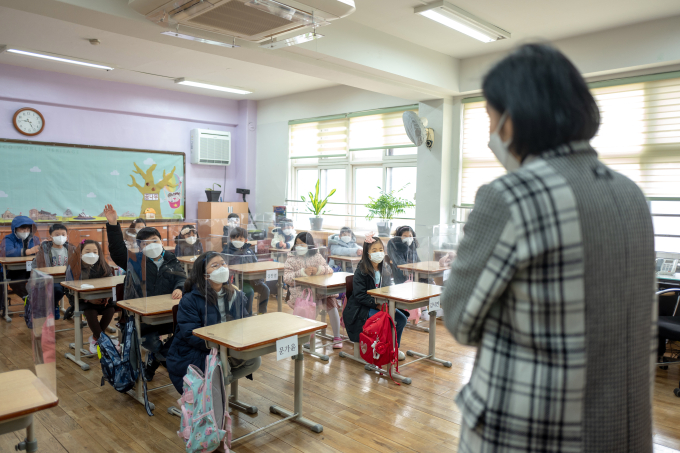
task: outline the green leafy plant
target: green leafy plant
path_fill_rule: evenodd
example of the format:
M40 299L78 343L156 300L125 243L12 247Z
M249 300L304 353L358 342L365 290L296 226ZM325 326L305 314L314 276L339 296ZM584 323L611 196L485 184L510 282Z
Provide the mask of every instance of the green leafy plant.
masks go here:
M407 199L398 197L396 194L404 189L408 184L397 190L393 190L389 192L384 191L379 187L381 195L377 198L369 197L370 202L365 205L369 212L366 217L367 220L371 220L375 217L385 220L392 220L396 214L401 214L405 213L405 209L414 207L416 205L413 202Z
M317 180L315 187L315 193L309 192L309 200L306 199L305 196L301 196L302 201L307 203L306 207L308 211L309 211L317 217L318 217L322 214L325 214L326 211L321 212L326 205L329 197L333 195L336 191L336 189L331 190L331 191L322 201L319 196L319 190L320 180Z
M219 186L221 189L221 185L217 183L213 183L212 190L211 188L207 188L204 190L209 191L215 191L215 185Z

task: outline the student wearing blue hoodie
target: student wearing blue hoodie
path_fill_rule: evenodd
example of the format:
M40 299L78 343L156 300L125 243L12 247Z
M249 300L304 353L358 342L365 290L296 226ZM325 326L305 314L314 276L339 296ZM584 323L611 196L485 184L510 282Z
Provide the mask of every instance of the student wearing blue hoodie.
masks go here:
M210 351L205 345L205 341L193 335L194 329L229 321L248 317L247 300L246 295L229 283L229 270L224 255L214 252L206 252L197 258L184 287L184 294L179 304L176 328L173 341L167 356L166 361L169 376L178 393L183 393L183 378L186 374L188 365L193 365L204 372L206 358ZM259 368L261 361L259 357L249 360L241 360L229 357L230 373L224 384L226 385L237 379L250 375Z
M330 236L328 240L330 248L330 255L357 257L362 256L362 247L356 243L356 238L351 228L345 226L340 229L339 234ZM351 263L347 263L346 272L353 272ZM331 266L335 266L335 263L332 259L329 263Z
M4 237L0 251L0 256L11 257L34 256L40 251L40 240L37 234L37 227L34 221L28 217L24 216L17 216L12 220L11 227L11 234ZM9 281L19 280L14 283L10 283L10 286L16 295L23 299L28 295L26 288L27 281L30 277L30 272L23 270L7 270L6 274ZM3 299L0 305L0 310L4 316L5 301L7 296L4 292L4 284L2 287Z
M226 244L222 252L228 255L229 265L233 265L251 263L256 263L258 259L250 244L246 241L247 232L244 228L236 227L231 230L228 244ZM259 293L258 313L263 314L267 312L267 307L270 294L270 290L263 280L257 280L255 281L245 281L243 285L243 291L248 299L248 313L253 314L252 308L255 292Z

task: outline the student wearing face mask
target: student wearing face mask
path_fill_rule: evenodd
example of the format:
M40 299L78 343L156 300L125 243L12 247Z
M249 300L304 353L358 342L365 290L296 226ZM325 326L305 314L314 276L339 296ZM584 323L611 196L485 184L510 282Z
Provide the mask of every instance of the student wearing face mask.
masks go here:
M69 257L65 277L65 281L73 281L109 277L113 276L113 271L106 261L98 242L91 240L84 240ZM92 333L89 339L89 349L92 354L96 353L97 342L101 334L108 327L114 316L116 305L109 297L97 300L79 301L79 307L83 314ZM73 296L69 293L68 297L70 305L74 304ZM112 342L117 346L119 342L112 337Z
M40 240L37 234L37 227L31 218L24 216L17 216L12 220L11 227L12 232L3 238L2 247L0 247L0 255L7 257L18 257L35 255L40 249ZM30 277L30 272L23 270L6 270L8 280L16 280L10 286L16 295L23 299L27 296L26 285L27 281ZM0 303L0 311L4 312L4 299ZM3 284L1 291L3 294L5 286ZM3 297L8 297L5 293ZM2 274L0 271L0 279Z
M175 254L177 257L190 256L197 256L203 253L203 247L198 235L195 225L184 225L175 240L176 244L175 250Z
M75 247L67 242L67 228L62 224L52 224L49 229L49 233L51 240L42 242L40 249L36 254L32 264L32 269L39 268L62 266L67 266L68 262L69 256L75 253ZM58 305L59 301L64 297L64 287L60 284L55 282L53 291L55 304L55 319L59 319L60 315ZM71 312L74 310L70 307Z
M146 227L147 227L145 220L141 218L134 219L131 223L129 228L133 229L137 232Z
M363 247L362 258L355 271L353 281L353 291L348 300L347 305L343 312L343 319L350 340L356 343L360 341L359 337L368 318L376 314L380 309L374 298L366 292L370 290L391 285L393 277L390 257L385 255L383 244L380 237L367 232ZM398 309L394 312L398 346L400 343L402 333L408 318L404 311ZM399 350L398 357L400 361L405 360L405 354Z
M279 249L291 249L293 246L293 241L297 232L294 230L292 220L286 219L282 222L281 226L272 230L273 236L271 243L271 247Z
M397 228L394 238L390 239L387 245L387 254L391 259L395 284L403 283L408 280L408 272L404 272L397 267L400 265L421 262L417 252L418 243L416 239L415 231L409 226L401 226Z
M306 232L301 232L295 238L295 245L294 250L289 253L285 264L283 281L290 286L290 297L287 303L294 310L295 300L302 296L303 288L295 283L295 278L327 274L333 274L333 271L327 263L324 257L320 254L311 234ZM340 332L340 320L338 310L340 306L336 296L330 296L321 301L317 301L317 306L321 303L325 303L325 306L333 332L334 340L334 349L342 349L342 344L337 342L341 341Z
M236 227L230 232L229 243L223 248L223 253L228 256L229 265L234 265L250 263L256 263L258 259L250 244L246 240L247 232L244 228ZM263 314L267 312L267 308L270 292L269 287L265 284L264 280L257 280L255 281L244 281L243 286L243 291L248 299L248 313L253 314L252 308L254 297L254 293L257 292L259 296L258 309L258 314Z
M345 226L341 228L339 234L330 236L328 240L331 255L346 256L357 257L361 256L363 252L361 247L356 242L356 238L351 228ZM351 263L347 263L347 271L350 272L352 271ZM334 267L335 263L332 259L330 265Z
M173 252L164 250L161 235L154 227L144 227L137 233L136 240L139 248L137 252L128 249L125 244L116 212L109 203L104 209L104 213L107 219L107 232L110 256L116 265L126 270L125 289L125 299L130 299L142 297L139 279L130 279L134 276L145 276L146 297L171 294L173 299L181 299L186 277L183 267ZM168 335L172 333L172 323L157 325L149 325L142 323L140 333L143 338L142 346L151 353L144 369L148 380L152 380L156 369L166 360L163 353L167 348L160 340L160 335ZM142 266L146 268L142 275Z
M206 346L205 341L193 335L193 330L206 326L248 317L247 297L234 286L228 283L230 275L225 256L215 252L207 252L197 258L184 287L184 295L180 301L177 317L177 325L173 341L167 356L167 366L170 379L180 395L183 391L183 378L186 374L188 366L192 365L204 372L206 358L210 351ZM243 377L248 377L259 368L261 361L260 357L248 360L241 360L229 357L230 373L225 381L225 385Z

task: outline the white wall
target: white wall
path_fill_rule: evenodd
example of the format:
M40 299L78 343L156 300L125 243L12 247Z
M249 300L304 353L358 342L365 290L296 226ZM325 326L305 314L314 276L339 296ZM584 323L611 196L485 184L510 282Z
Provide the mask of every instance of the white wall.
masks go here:
M288 156L289 134L288 121L351 112L413 104L412 101L345 86L339 86L259 101L257 107L257 133L256 137L257 155L256 169L257 179L257 195L256 212L272 212L272 206L285 204L289 163Z

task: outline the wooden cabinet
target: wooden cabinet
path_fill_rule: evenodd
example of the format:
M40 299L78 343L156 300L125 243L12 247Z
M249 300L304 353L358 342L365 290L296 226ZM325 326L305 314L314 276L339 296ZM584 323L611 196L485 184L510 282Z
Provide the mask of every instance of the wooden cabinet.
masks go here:
M198 202L198 219L211 219L213 222L199 222L198 228L200 237L206 237L211 234L214 235L223 235L223 228L226 224L226 220L231 213L240 214L242 218L247 218L248 214L248 202Z

